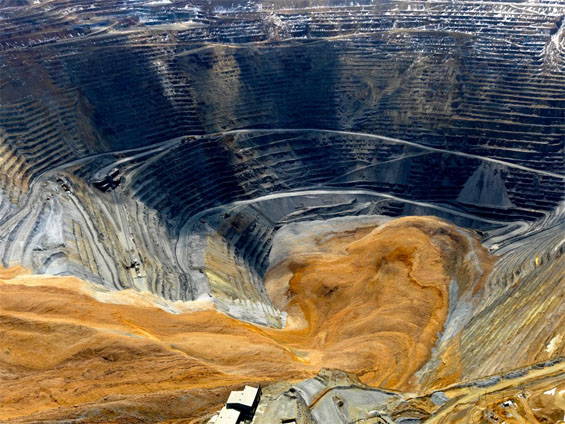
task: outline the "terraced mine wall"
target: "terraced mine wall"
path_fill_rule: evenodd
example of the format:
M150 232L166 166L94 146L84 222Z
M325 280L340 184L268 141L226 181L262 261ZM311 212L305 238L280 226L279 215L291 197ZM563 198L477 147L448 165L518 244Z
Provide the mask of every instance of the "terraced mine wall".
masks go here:
M151 9L152 25L103 25L99 13L114 19L111 2L101 11L77 4L62 18L49 8L42 11L8 10L4 24L3 61L5 65L2 120L10 146L17 144L20 158L37 172L54 164L54 141L66 140L65 148L78 151L74 155L141 146L187 134L248 127L345 129L378 134L504 159L562 173L563 160L560 154L563 108L563 11L561 5L482 4L478 2L438 3L392 2L380 5L258 12L239 10L223 13L193 12L191 28L175 29L174 23L188 17L182 13L172 20L169 7ZM38 42L33 38L48 32L46 27L60 26L69 31ZM59 162L74 156L59 146ZM280 31L274 35L270 23L274 15ZM126 13L139 19L145 15L134 8ZM158 20L171 24L171 29L154 24ZM41 152L44 161L37 163L33 153Z
M356 215L436 215L480 232L486 245L503 256L525 241L562 229L563 134L565 106L563 5L558 2L522 3L444 2L388 2L376 5L282 5L274 10L260 3L241 5L172 3L168 5L109 2L95 4L60 1L31 8L5 7L2 24L2 83L0 173L0 252L4 266L20 263L41 273L78 275L110 289L133 288L152 291L169 300L188 300L212 296L225 312L267 325L283 325L284 313L274 310L262 284L274 235L284 225L300 221ZM121 179L115 191L101 192L92 184L118 167ZM517 274L521 267L508 258L496 273L495 282ZM554 255L562 250L555 241L523 256Z
M278 383L264 389L257 422L296 418L296 422L457 422L465 415L504 410L510 405L551 422L562 416L564 338L565 198L565 6L562 1L384 1L347 4L337 1L234 2L220 1L40 1L6 0L0 7L0 276L2 318L7 348L1 349L6 406L1 416L41 420L140 417L151 422L208 414L230 385ZM322 365L352 372L327 371L295 385L280 380L313 377ZM84 279L30 276L21 266L35 273Z

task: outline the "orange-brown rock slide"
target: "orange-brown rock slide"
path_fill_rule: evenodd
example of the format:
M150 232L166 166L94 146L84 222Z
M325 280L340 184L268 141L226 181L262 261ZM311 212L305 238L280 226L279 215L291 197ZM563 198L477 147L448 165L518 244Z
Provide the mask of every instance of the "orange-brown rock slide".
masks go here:
M18 268L1 269L0 277L0 421L45 421L51 419L74 418L81 422L195 422L222 404L229 390L244 383L258 384L270 381L302 379L316 374L321 367L337 368L356 373L365 383L406 390L416 388L412 376L428 359L447 316L449 283L456 278L462 290L478 290L483 277L476 271L468 253L476 253L484 271L491 261L476 239L437 218L401 218L375 228L364 228L319 240L320 251L290 257L269 271L266 280L268 292L276 306L288 312L288 326L282 330L267 329L238 321L208 308L180 314L171 314L139 300L139 293L120 293L120 304L99 302L89 294L87 283L71 277L33 276Z

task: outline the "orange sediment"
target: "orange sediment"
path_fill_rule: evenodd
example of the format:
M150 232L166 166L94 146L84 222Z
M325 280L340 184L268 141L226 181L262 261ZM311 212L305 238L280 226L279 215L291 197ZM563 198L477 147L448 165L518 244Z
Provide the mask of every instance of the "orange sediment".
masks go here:
M465 258L470 248L469 243L453 226L434 218L403 218L375 228L340 234L321 242L323 252L289 258L270 271L266 278L267 290L276 306L288 312L288 327L282 330L269 329L236 320L207 307L188 313L172 314L140 301L139 293L121 293L120 304L99 302L88 291L89 284L73 277L50 277L27 274L20 268L0 269L0 421L39 413L49 417L71 416L74 410L100 410L112 403L160 418L200 416L219 407L230 389L243 383L254 384L280 380L299 380L315 375L321 367L337 368L356 373L364 383L405 390L413 388L412 376L428 359L447 316L449 284L453 277L472 274ZM480 247L476 251L485 268L490 260ZM178 405L179 395L187 401ZM130 295L130 303L122 301Z

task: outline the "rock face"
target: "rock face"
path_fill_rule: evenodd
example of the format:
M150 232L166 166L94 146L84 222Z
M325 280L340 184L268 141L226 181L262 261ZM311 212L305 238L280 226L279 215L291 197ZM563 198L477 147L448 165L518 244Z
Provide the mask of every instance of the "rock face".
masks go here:
M134 303L132 315L179 313L179 325L193 325L203 347L219 334L254 346L238 353L256 358L266 350L269 354L258 375L239 371L239 361L230 357L219 369L213 364L221 356L196 356L212 386L313 377L322 366L354 373L366 384L419 392L418 403L387 409L388 419L419 419L437 414L427 392L557 359L564 351L563 277L564 221L565 6L559 1L426 1L346 2L318 0L296 2L152 1L22 1L3 1L0 27L0 260L6 286L0 312L11 347L3 350L6 379L21 379L30 369L50 369L100 356L88 343L111 344L84 312L54 313L64 295L117 315L119 308L103 302ZM145 323L135 324L140 341L118 342L120 352L135 350L138 358L171 358L193 364L194 348L184 346L186 334L163 347L164 336ZM55 397L67 405L100 401L103 392L94 390L83 396L58 393ZM460 408L498 409L490 399L476 400L471 392ZM44 330L76 342L76 352L39 336ZM21 266L36 275L60 276L45 288L43 277L13 277L7 274ZM55 407L55 401L37 395L27 414ZM146 392L181 389L185 376L168 385L162 380ZM25 353L27 344L54 354L35 361ZM317 415L295 395L297 410L318 421ZM176 417L146 411L140 415L150 422ZM38 292L50 298L46 305L24 298ZM3 416L17 417L17 395ZM399 413L412 406L423 412L420 418ZM118 319L107 331L126 331ZM535 405L552 403L536 392ZM96 378L113 368L101 366ZM443 411L440 419L456 419ZM526 384L537 384L538 373Z
M563 86L563 6L556 1L533 4L390 2L375 5L281 4L274 9L261 4L134 3L125 8L111 1L87 5L54 1L27 7L5 7L2 45L3 78L0 122L2 130L0 251L4 265L20 263L39 272L76 275L109 287L146 289L172 300L193 300L214 291L204 274L208 228L221 236L228 256L245 269L251 285L264 275L274 232L288 222L348 215L436 215L484 232L487 243L503 247L504 233L523 234L538 220L544 220L563 200ZM281 319L268 300L250 297L263 321L276 325ZM117 167L123 180L106 193L95 188Z
M375 227L370 226L335 236L310 224L315 243L309 253L291 254L266 276L267 290L276 307L288 314L288 324L284 330L256 327L225 316L214 310L210 301L192 304L174 315L157 309L159 299L131 290L119 292L95 291L89 284L71 277L37 277L18 271L2 272L1 297L3 350L1 356L7 381L0 392L5 408L3 418L44 411L57 405L68 408L74 404L98 401L101 396L124 395L123 402L134 402L140 394L157 391L172 391L201 386L218 387L249 381L256 382L301 378L314 374L325 365L358 374L363 382L393 388L414 388L419 385L413 376L427 361L448 313L450 284L459 285L462 294L478 290L492 261L475 237L435 218L404 218ZM37 381L34 391L23 390L22 381ZM39 396L45 390L55 390L50 397ZM162 410L163 417L172 417L173 411ZM67 382L53 383L53 377ZM70 412L66 409L57 416Z
M342 423L355 419L400 422L423 418L436 422L467 422L468 415L504 409L503 402L519 401L521 416L555 417L559 412L565 348L561 335L563 320L557 309L563 293L562 275L551 268L564 265L561 257L540 267L540 279L533 272L528 278L553 292L526 294L536 306L527 316L520 291L504 290L504 296L488 287L493 259L474 234L432 217L390 219L342 219L294 224L277 235L277 251L287 253L265 276L267 291L274 305L288 316L283 330L252 325L219 313L211 301L167 303L158 296L132 290L104 291L74 277L35 276L15 268L2 271L0 282L2 398L1 420L28 422L72 419L81 423L99 419L127 422L134 411L140 422L157 422L190 417L196 422L220 408L231 389L244 384L260 384L314 377L320 368L328 366L343 370L359 377L325 374L298 384L270 385L255 417L259 423L280 422L279 418L302 417L300 423ZM529 322L533 313L544 324L541 330ZM251 315L252 306L240 301L240 309ZM307 249L294 239L308 237ZM547 406L540 412L531 408L541 403ZM497 320L514 321L513 325L499 324ZM524 283L522 291L530 289L531 283ZM528 402L519 396L527 390ZM159 309L175 309L175 315ZM483 324L486 318L496 323Z
M343 233L333 237L329 234L310 234L322 240L318 248L302 254L289 256L285 262L269 271L266 278L267 291L275 305L289 313L287 329L304 334L312 345L324 350L322 360L325 366L355 372L363 382L393 388L410 388L408 380L425 363L448 314L450 285L454 284L462 293L479 290L490 264L484 249L475 252L478 242L432 219L422 218L405 218L380 226L364 235ZM283 276L271 280L273 274Z

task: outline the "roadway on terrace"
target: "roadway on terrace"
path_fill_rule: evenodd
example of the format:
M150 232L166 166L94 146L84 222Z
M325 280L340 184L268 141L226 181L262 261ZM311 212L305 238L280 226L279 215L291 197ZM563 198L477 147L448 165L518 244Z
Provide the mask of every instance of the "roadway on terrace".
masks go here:
M141 147L93 154L65 163L42 173L40 177L71 167L80 165L89 161L109 155L117 155L132 154L124 158L121 158L105 166L95 173L95 177L99 177L114 167L145 156L165 151L181 144L187 137L191 137L190 144L202 139L229 135L250 134L301 133L312 133L329 134L367 138L392 143L402 144L430 152L443 153L495 163L511 168L560 179L565 179L564 175L511 163L505 161L472 154L429 146L410 141L379 135L349 131L308 128L280 128L278 129L241 129L224 131L202 135L187 135ZM493 237L492 242L496 239L507 240L528 230L529 224L523 221L510 223L486 219L445 207L425 202L420 202L403 198L386 193L382 193L368 190L343 190L326 188L321 185L316 187L306 187L302 190L276 193L253 199L238 201L202 211L193 216L182 226L176 248L177 258L182 267L182 253L186 248L187 235L192 232L194 225L200 217L210 213L232 207L255 203L271 199L307 195L323 195L338 194L365 195L389 199L418 206L435 209L442 212L484 222L505 226L510 231L499 237ZM32 184L42 178L36 178Z
M312 132L361 137L374 139L401 144L407 145L429 151L434 152L445 153L470 158L476 159L499 164L509 167L556 178L565 179L565 175L550 172L515 164L501 160L486 157L478 155L445 149L437 148L418 143L390 137L366 133L347 131L308 128L302 129L286 129L260 129L238 130L227 131L222 134L266 133L302 132L308 133Z
M518 169L528 172L560 179L565 179L565 175L543 170L512 163L505 161L474 154L428 146L420 143L374 134L349 131L311 128L280 128L278 129L240 129L224 131L202 135L189 135L181 136L168 140L141 147L122 150L110 151L88 155L78 159L65 163L44 172L44 174L82 164L94 159L114 154L138 153L129 157L118 160L111 165L106 166L104 169L111 169L112 165L115 166L143 156L162 151L180 144L183 139L187 137L193 137L193 141L200 139L219 137L227 135L250 134L295 133L320 133L367 138L388 142L406 145L431 152L450 154L463 157L475 159L498 164L511 168Z
M474 220L497 225L507 228L508 232L504 231L502 236L492 238L491 242L501 242L528 231L530 225L524 221L518 221L510 223L478 217L474 215L426 202L421 202L403 198L386 193L382 193L369 190L363 190L323 189L317 188L275 193L251 199L236 201L226 204L206 209L190 217L181 227L175 248L175 253L178 263L185 272L190 271L185 265L184 258L188 249L189 235L195 233L195 228L198 224L201 218L212 213L222 213L227 209L232 209L238 207L275 199L317 195L334 195L338 194L353 195L362 195L388 199L413 205L437 210L446 213Z
M465 394L447 403L443 406L424 422L424 424L434 424L442 422L452 412L461 406L473 404L479 401L481 397L506 390L512 390L517 391L518 387L522 389L539 382L544 382L555 381L556 384L562 381L565 374L565 362L558 362L557 364L539 369L532 369L529 373L524 376L507 380L503 379L498 383L491 386L483 388L479 387L473 387ZM449 388L443 388L443 392L449 392Z

